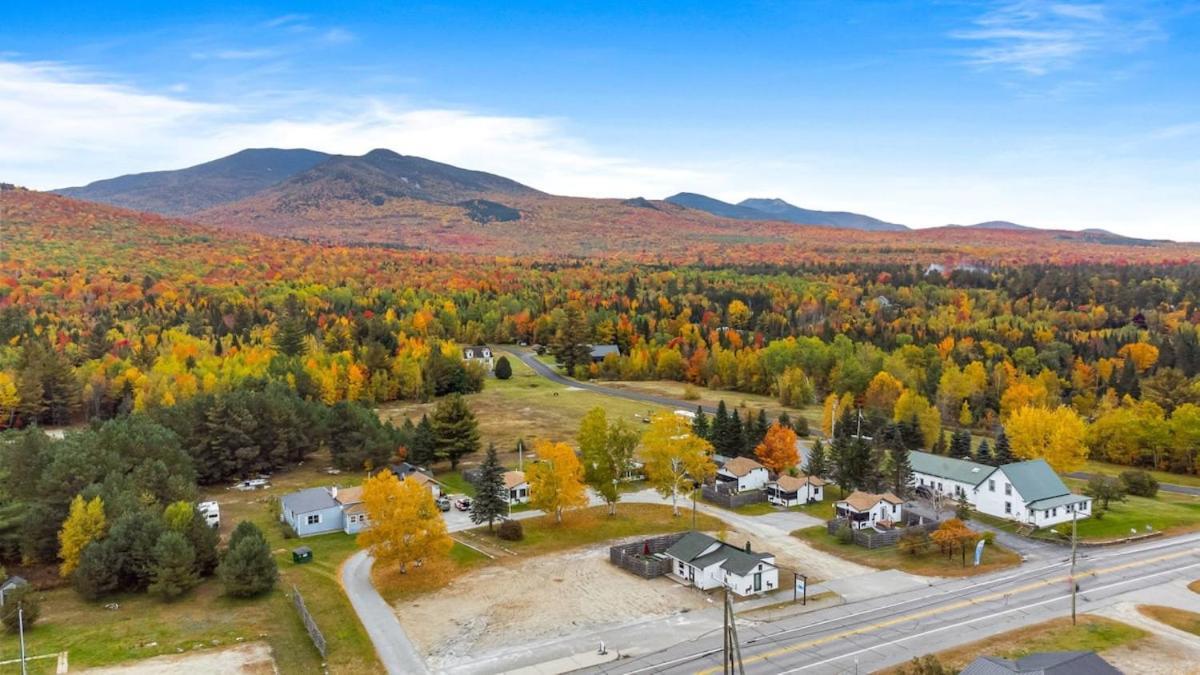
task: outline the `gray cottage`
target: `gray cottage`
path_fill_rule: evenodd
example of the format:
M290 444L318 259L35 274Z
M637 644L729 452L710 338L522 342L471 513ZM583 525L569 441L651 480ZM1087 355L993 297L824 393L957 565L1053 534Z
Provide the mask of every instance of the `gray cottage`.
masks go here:
M329 489L318 487L303 490L286 495L281 500L280 520L290 525L298 535L302 537L344 530L343 505L335 499L337 488Z

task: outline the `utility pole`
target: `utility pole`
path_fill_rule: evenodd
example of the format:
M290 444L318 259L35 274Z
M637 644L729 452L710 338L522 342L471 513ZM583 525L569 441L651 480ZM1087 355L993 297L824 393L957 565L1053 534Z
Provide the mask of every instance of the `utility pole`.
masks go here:
M21 671L22 675L27 675L26 651L23 633L23 603L18 602L18 616L20 648L20 653Z
M744 675L744 670L736 628L736 622L728 586L726 583L723 587L724 603L724 630L723 669L724 675Z
M1072 624L1076 626L1076 597L1078 584L1075 578L1076 558L1077 530L1077 511L1073 505L1072 512L1072 543L1071 566L1070 578L1071 586L1071 610Z

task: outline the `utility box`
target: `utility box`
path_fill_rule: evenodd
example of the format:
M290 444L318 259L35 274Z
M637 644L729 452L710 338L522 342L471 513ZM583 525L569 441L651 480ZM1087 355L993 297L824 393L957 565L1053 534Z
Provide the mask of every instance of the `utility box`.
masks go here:
M311 548L306 546L302 546L292 550L292 554L293 562L297 564L307 563L313 561L313 552Z

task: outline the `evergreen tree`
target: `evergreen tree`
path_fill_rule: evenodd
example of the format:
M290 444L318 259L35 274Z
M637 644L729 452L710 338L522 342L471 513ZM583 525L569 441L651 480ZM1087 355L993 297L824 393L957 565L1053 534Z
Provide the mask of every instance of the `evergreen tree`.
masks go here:
M471 505L470 516L473 523L480 524L487 523L491 532L494 521L503 518L508 511L507 493L503 477L505 470L499 463L494 443L490 443L483 461L480 466L475 483L476 493Z
M923 436L915 416L899 423L900 434L905 448L912 450L923 448L924 443Z
M729 456L728 451L730 444L730 420L725 402L723 399L719 401L717 411L714 417L710 430L710 434L708 439L718 454Z
M302 356L306 350L306 345L305 341L308 333L305 323L304 313L295 294L291 294L286 300L283 312L278 321L274 341L274 345L277 351L288 357L295 357Z
M814 442L809 452L804 469L805 473L811 476L822 478L827 478L829 471L825 446L819 438Z
M971 438L969 432L964 430L960 430L953 433L949 449L949 456L958 459L968 459L971 454Z
M1003 428L1001 427L996 438L996 444L992 454L996 466L1002 466L1014 462L1015 458L1012 452L1009 440Z
M731 457L744 456L748 454L746 445L746 433L739 412L735 409L730 418L726 452L721 453Z
M975 454L976 461L980 463L995 466L995 465L990 446L987 440L985 438L977 448Z
M230 539L230 544L218 568L218 573L227 594L233 597L250 597L261 594L273 588L278 578L277 566L268 543L260 530L250 522L244 520L235 530Z
M808 437L810 434L809 423L806 417L800 416L792 426L799 437ZM786 413L782 413L781 418L786 417Z
M195 553L188 541L181 533L168 529L159 538L153 549L154 564L153 571L153 579L148 588L149 593L170 601L182 595L199 583L199 579L195 569Z
M507 356L500 356L494 367L494 374L497 379L502 380L507 380L511 378L513 373L510 361L508 360Z
M709 439L710 427L708 417L703 410L703 406L698 406L693 420L692 431L698 438Z
M191 521L183 533L193 550L195 572L203 578L213 574L219 563L219 558L217 547L219 540L219 534L216 528L211 527L198 510L193 510Z
M32 585L25 583L14 587L6 593L4 605L0 607L0 620L9 634L17 634L22 630L29 631L40 617L41 608L40 597Z
M577 302L571 302L565 308L551 342L551 352L569 375L573 375L578 366L587 366L591 361L591 329L586 315L581 305Z
M830 478L839 485L840 494L844 497L856 484L855 461L849 438L835 436L830 447Z
M932 453L938 455L946 455L949 449L945 430L943 429L932 449Z
M792 421L790 417L786 411L782 411L777 419L777 423L781 426L787 428L792 428L797 431L797 434L800 435L798 430L794 429Z
M747 432L746 451L749 455L763 441L770 426L765 410L761 409L755 418L752 428L747 419Z
M895 495L905 499L914 480L908 449L902 447L892 447L889 451L890 464L888 481L890 488Z
M479 450L479 433L475 417L468 407L464 398L459 394L453 394L439 402L430 421L433 433L435 457L440 460L445 459L450 461L451 469L456 470L461 457Z
M101 540L90 543L83 551L78 565L72 575L72 583L77 592L86 600L95 600L116 591L119 585L116 569L117 561L107 541Z
M147 511L126 512L115 521L104 542L112 557L119 590L128 592L145 590L153 578L154 560L154 548L160 536L165 530L165 526L158 516ZM90 544L85 551L92 549Z
M428 466L436 460L435 454L436 446L432 424L427 414L422 414L421 420L414 428L407 458L410 463L420 466Z

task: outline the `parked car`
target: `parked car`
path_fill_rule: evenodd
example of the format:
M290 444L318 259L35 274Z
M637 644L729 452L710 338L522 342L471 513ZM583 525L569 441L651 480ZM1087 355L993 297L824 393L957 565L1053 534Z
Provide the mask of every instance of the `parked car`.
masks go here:
M924 486L918 486L915 491L916 495L927 499L932 497L932 494L928 488Z
M236 484L235 484L234 488L239 490L246 491L264 489L268 487L268 479L258 478L256 479L251 479L243 480Z
M472 505L472 501L470 497L464 497L459 499L454 502L454 506L460 511L468 511Z
M197 509L204 519L207 525L213 528L218 528L220 525L220 512L218 503L215 501L207 501L198 503Z
M445 512L450 510L451 506L451 500L445 496L440 496L436 501L439 510Z

